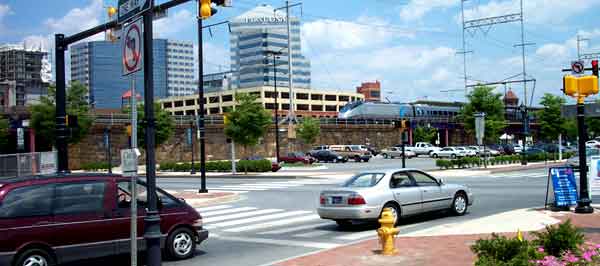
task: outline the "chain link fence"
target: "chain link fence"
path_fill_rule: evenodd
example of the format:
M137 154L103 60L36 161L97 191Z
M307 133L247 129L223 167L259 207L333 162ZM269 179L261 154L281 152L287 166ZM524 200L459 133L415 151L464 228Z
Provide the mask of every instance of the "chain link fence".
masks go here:
M54 152L47 152L25 153L14 154L0 155L0 178L6 178L42 174L52 174L57 172L57 152L53 151Z

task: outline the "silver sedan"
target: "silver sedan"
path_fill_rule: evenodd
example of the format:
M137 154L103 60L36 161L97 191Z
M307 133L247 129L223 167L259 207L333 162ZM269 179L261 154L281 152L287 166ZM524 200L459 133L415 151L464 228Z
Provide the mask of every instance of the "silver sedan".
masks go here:
M392 208L395 219L426 212L449 209L456 215L464 215L467 211L468 206L472 205L474 201L474 196L470 189L463 185L447 184L441 179L437 179L420 170L402 168L381 171L372 171L359 173L344 183L341 187L325 190L320 193L320 204L317 210L321 218L334 220L341 226L349 225L354 220L377 220L384 208Z

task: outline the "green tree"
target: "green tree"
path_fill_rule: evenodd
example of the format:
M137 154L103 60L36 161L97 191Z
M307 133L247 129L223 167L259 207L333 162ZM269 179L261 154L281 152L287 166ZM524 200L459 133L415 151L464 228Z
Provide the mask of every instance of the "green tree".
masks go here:
M564 125L563 123L564 132L565 136L570 140L576 140L578 136L578 133L576 119L566 119Z
M0 150L7 150L8 148L10 134L9 131L9 122L7 119L1 118L0 119Z
M485 120L485 140L491 142L496 142L501 134L506 125L504 114L504 105L501 99L502 95L499 93L494 93L494 88L486 86L477 86L467 95L468 103L463 108L460 113L460 117L465 125L465 129L471 134L475 134L475 121L474 114L482 112L486 113Z
M559 134L567 133L565 126L566 120L561 115L561 106L565 104L565 100L561 97L549 93L545 93L540 102L544 107L543 109L537 112L537 116L540 126L540 137L548 141L552 141L557 139Z
M301 123L299 125L297 131L298 136L307 144L313 144L316 140L320 133L320 121L316 119L309 117L303 119Z
M175 129L175 121L168 111L163 109L161 105L157 103L154 103L154 114L156 123L155 142L156 146L162 145L170 138L174 135ZM137 128L138 143L138 147L145 149L145 126L142 122L145 118L144 104L140 104L137 108L138 119ZM127 108L123 111L126 113L129 113L131 109Z
M415 128L413 135L414 133L413 139L414 137L415 142L424 142L435 143L435 142L437 138L437 131L435 128L427 127L416 127L418 128Z
M89 114L90 109L86 99L88 92L88 88L77 82L73 82L67 90L67 103L66 110L68 116L77 117L78 127L69 127L68 143L77 143L89 133L93 121ZM37 135L48 140L53 140L56 138L55 131L56 126L55 122L56 120L55 113L56 109L55 104L55 86L49 88L48 96L40 97L40 103L30 106L31 116L31 125L35 130Z
M272 124L271 114L260 103L256 102L257 97L253 95L240 93L235 95L237 105L234 110L228 113L227 117L229 122L226 124L224 129L225 135L232 139L236 143L248 147L257 145L260 138L264 136L267 131L269 125Z

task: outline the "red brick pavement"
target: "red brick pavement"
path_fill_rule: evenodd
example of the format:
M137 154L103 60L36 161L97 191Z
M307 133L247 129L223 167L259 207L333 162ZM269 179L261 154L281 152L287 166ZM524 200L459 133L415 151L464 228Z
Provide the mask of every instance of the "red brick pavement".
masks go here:
M462 266L473 265L475 256L470 249L477 239L490 237L489 233L474 235L433 236L427 237L402 237L396 238L396 246L400 253L394 256L382 256L377 254L380 249L378 240L368 240L346 246L336 248L279 263L278 266L382 266ZM593 214L586 215L570 213L557 213L555 218L565 221L570 218L573 224L583 229L588 241L595 243L600 243L600 210ZM515 236L516 232L502 235ZM525 232L524 237L529 239L529 234Z

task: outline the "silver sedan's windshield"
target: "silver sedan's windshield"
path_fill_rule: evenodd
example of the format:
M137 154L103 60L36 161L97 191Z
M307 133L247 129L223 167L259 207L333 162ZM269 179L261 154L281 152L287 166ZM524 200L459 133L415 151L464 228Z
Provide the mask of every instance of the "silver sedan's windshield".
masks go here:
M384 176L384 174L382 173L364 173L353 177L349 180L342 186L347 187L372 187L376 185Z

